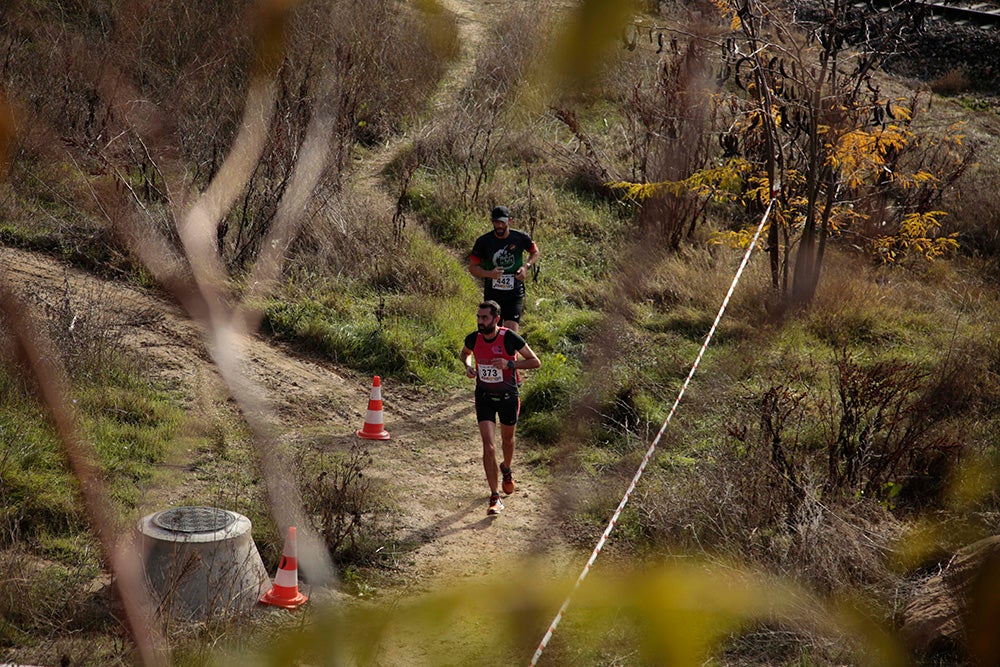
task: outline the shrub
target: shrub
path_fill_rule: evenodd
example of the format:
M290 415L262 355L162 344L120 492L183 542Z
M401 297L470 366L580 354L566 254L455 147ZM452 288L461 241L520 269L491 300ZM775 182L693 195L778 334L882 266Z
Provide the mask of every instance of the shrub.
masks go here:
M775 477L762 470L770 466L757 455L718 449L711 453L712 462L703 461L688 471L652 469L634 501L643 532L654 545L670 553L696 553L723 560L755 564L826 592L868 588L887 594L895 579L884 556L902 532L901 526L884 507L869 499L823 500L817 484L805 477L801 497L792 514L772 482Z
M964 69L960 68L954 68L929 82L929 86L932 91L937 94L947 96L952 96L967 91L970 85L970 81Z
M120 371L140 370L143 363L123 344L127 333L131 327L155 324L162 315L151 310L136 312L116 302L111 291L96 280L87 280L78 288L71 285L68 271L64 276L62 292L54 297L41 290L32 295L37 309L45 317L40 321L49 339L53 341L68 372L76 380L82 382L100 382L102 378L110 378Z
M975 414L978 408L966 393L955 389L953 379L965 366L946 358L930 373L910 363L886 359L866 362L840 348L825 368L829 381L812 369L785 368L768 383L746 395L726 398L728 442L714 444L701 451L702 459L693 469L654 470L640 501L646 531L655 543L670 549L692 549L757 561L808 579L826 591L850 585L887 587L893 578L880 554L902 533L896 515L906 515L917 509L941 509L947 483L964 444L952 431L965 414ZM829 394L815 389L829 384Z
M933 393L928 391L926 375L912 365L886 360L864 367L843 352L837 355L835 378L837 394L836 424L826 443L827 464L825 486L832 491L861 493L882 500L901 477L913 474L926 474L928 468L935 466L937 457L953 458L960 451L961 445L935 429L943 414L938 409L931 410Z
M297 454L297 466L302 472L301 485L304 508L313 527L322 538L332 558L339 564L375 565L381 562L380 551L391 538L392 529L391 520L392 507L381 486L374 478L366 475L366 470L372 462L371 456L361 444L354 443L346 454L323 451L316 447L304 449Z

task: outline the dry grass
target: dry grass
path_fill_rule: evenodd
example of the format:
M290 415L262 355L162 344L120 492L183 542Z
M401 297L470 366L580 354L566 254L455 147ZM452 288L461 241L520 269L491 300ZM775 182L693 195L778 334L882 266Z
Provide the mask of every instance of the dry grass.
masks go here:
M970 80L963 68L955 68L935 79L929 83L929 87L934 93L947 96L959 94L968 91L970 84Z
M413 148L425 169L435 172L439 190L436 197L439 201L473 207L491 206L502 201L516 206L511 193L492 183L498 167L520 151L515 141L524 136L511 132L527 119L521 107L531 67L537 63L536 57L547 26L544 15L521 3L512 3L483 29L472 70L460 92L438 118L447 118L447 122L438 122L417 138Z

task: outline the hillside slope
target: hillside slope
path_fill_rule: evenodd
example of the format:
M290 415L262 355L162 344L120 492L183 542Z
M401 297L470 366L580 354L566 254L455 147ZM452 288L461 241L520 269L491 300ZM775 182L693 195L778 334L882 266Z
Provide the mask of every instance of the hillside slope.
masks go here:
M391 439L366 443L374 461L370 473L385 480L399 504L403 541L422 545L400 561L400 578L423 589L481 572L480 556L498 550L511 560L534 553L540 545L539 537L556 535L546 528L552 505L546 485L527 474L518 475L518 487L503 516L487 518L485 512L488 492L483 475L480 443L474 419L471 389L444 395L382 383L385 427ZM229 397L208 354L199 329L167 298L120 282L104 280L37 253L5 248L0 258L4 276L28 303L52 304L68 298L81 317L110 308L128 346L149 356L156 380L177 388L192 421L208 418L205 413L222 410ZM320 440L348 447L357 440L356 431L364 425L372 379L315 358L307 359L266 339L254 338L246 341L245 370L280 416L281 441ZM170 487L150 489L146 501L149 511L163 510L177 498L197 499L213 487L190 464L174 459L169 466L185 471Z

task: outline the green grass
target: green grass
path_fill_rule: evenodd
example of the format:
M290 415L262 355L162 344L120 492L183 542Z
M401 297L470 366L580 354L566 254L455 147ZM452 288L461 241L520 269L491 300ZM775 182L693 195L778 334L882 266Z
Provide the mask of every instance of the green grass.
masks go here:
M524 318L523 334L535 353L558 354L580 358L588 337L600 320L600 314L595 311L578 307L559 299L544 296L534 297L529 295Z
M106 595L94 585L106 566L81 502L79 486L96 480L78 480L70 471L62 446L47 418L45 408L34 399L32 391L8 368L0 368L0 564L7 575L0 586L0 645L47 656L68 636L66 650L76 655L73 642L85 641L92 664L118 664L125 649L97 635L115 635L114 620L107 612ZM178 430L182 414L177 398L141 377L139 366L105 366L101 372L84 364L71 395L79 418L79 440L89 446L97 476L107 490L104 509L123 531L132 523L139 498L151 478L152 471Z
M487 214L442 203L433 193L433 182L428 179L421 179L407 191L404 201L407 206L419 219L434 241L457 251L468 253L477 237L488 230Z
M0 463L4 484L4 502L0 520L5 527L4 535L17 534L30 540L74 540L87 530L77 494L77 481L70 474L60 443L45 416L45 412L7 370L0 370L0 384L3 388L0 404L0 439L5 453ZM133 508L156 463L162 459L166 446L179 426L182 413L174 397L144 380L126 373L106 372L96 384L93 377L76 389L74 401L81 417L81 434L97 455L95 463L116 504L112 514L124 519Z
M470 282L464 289L464 296L447 296L431 299L422 294L358 294L333 298L333 286L317 286L299 301L271 300L265 305L265 324L273 333L293 341L303 349L321 354L340 364L389 377L399 377L440 387L453 385L461 371L458 353L465 335L475 329L475 296Z

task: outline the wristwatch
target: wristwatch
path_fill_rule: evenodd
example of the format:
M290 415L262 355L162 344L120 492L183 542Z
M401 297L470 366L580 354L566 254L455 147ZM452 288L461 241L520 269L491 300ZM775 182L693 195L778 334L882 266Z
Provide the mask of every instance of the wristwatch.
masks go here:
M514 361L512 360L508 360L507 364L507 368L513 370L515 367Z

